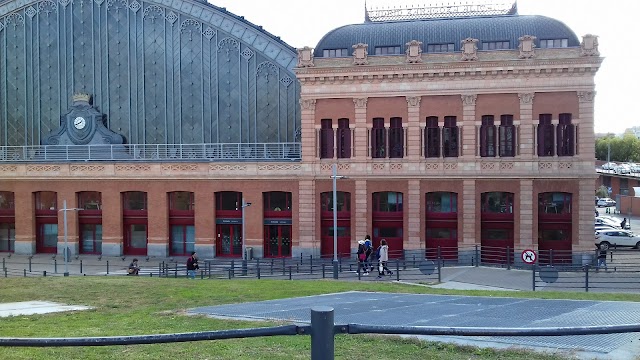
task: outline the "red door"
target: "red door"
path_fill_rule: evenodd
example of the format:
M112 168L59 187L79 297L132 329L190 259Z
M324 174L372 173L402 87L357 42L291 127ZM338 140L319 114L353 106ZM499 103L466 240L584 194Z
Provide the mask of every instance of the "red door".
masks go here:
M551 264L572 263L571 223L567 223L550 224L539 224L538 231L539 264Z
M47 223L39 221L37 225L36 252L39 253L57 253L58 231L58 227L57 223Z
M146 222L142 223L125 224L124 239L124 248L123 250L125 255L147 255L147 226Z
M264 225L265 241L265 257L291 257L291 225Z
M506 264L508 256L510 264L514 262L513 255L514 242L513 235L513 223L511 222L498 223L492 222L482 222L481 241L481 261L484 263L491 263Z
M234 257L238 258L242 257L242 224L218 224L217 227L216 252L216 256L225 257Z
M403 258L403 230L402 221L374 221L373 226L373 233L372 240L374 249L377 249L382 239L386 240L389 247L389 258Z
M337 257L347 258L350 257L351 247L351 239L350 220L338 220L337 227ZM321 255L324 258L333 258L334 244L333 224L333 220L322 220Z
M426 237L426 257L429 259L437 259L439 254L442 259L449 260L456 260L458 255L457 223L447 226L444 224L435 224L431 225L430 222L427 222ZM438 248L440 248L440 252L438 255Z

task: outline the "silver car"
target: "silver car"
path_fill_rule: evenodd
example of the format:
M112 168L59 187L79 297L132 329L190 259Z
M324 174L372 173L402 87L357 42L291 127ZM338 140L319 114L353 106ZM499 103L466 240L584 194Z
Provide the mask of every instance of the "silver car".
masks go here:
M595 244L602 249L606 250L612 247L632 247L640 250L640 237L636 236L635 234L628 230L615 229L606 230L596 231L595 236Z

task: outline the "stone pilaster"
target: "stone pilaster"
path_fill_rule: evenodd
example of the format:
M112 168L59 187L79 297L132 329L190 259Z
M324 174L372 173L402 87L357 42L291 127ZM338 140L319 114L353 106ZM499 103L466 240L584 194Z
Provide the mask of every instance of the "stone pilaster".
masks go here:
M364 180L355 180L355 202L353 219L355 227L355 237L352 238L351 248L357 248L357 239L363 239L365 235L370 234L369 229L370 220L366 214L370 213L368 193L367 190L367 182Z
M210 258L214 257L215 251L215 242L216 230L214 208L211 203L213 199L211 192L200 189L197 189L194 194L195 208L195 250L200 258Z
M594 161L595 147L594 122L594 99L596 92L594 91L579 91L578 94L578 120L573 122L578 126L578 134L577 139L578 146L577 150L579 158L582 160Z
M461 98L463 105L462 134L462 150L461 157L467 160L471 160L475 159L477 143L476 142L476 130L475 126L476 114L476 104L477 94L462 94Z
M15 236L14 251L16 254L29 255L35 254L36 250L36 236L35 213L35 205L33 193L25 188L25 191L15 191L14 196L15 218Z
M572 245L573 249L589 253L593 253L595 237L593 229L594 209L594 203L593 203L595 184L595 178L587 178L579 180L579 194L574 194L573 197L577 196L577 201L573 201L574 206L578 207L572 211L578 211L578 231L577 238L574 234Z
M408 180L408 192L406 200L408 214L407 227L408 231L406 243L404 248L407 250L415 250L424 248L424 244L422 241L422 222L423 216L421 212L420 180Z
M476 210L476 185L475 180L463 180L463 187L462 212L463 226L462 239L458 242L463 246L467 246L479 244L479 241L476 241L476 227L478 226Z
M298 246L293 248L293 256L307 255L320 256L320 241L317 237L316 230L316 205L315 182L312 180L299 180L299 202L297 206L299 210L299 239Z
M517 248L533 248L537 246L537 239L533 239L533 216L534 206L536 203L533 199L533 180L527 179L520 179L520 192L519 221L520 223L519 236L515 238L514 246Z
M407 159L412 160L417 160L420 158L421 150L420 141L421 137L420 126L420 105L421 97L417 96L408 96L406 97L408 108L408 116L406 136L407 138Z
M531 158L535 152L534 145L534 136L533 109L533 101L535 93L520 93L518 94L520 101L520 120L519 133L517 137L520 155L524 158Z
M316 99L303 98L300 99L301 109L301 145L302 161L305 162L314 161L316 158L317 147L320 145L317 142L315 128L315 113Z
M102 202L102 227L103 231L102 240L102 255L107 256L121 256L123 253L123 211L122 196L120 192L110 187L101 192Z
M160 185L162 183L155 183L147 193L148 213L147 238L147 255L154 257L165 257L169 255L169 215L168 217L169 208L168 195Z
M355 145L355 149L354 158L357 160L365 160L367 156L367 98L354 98L355 114L355 137L354 141Z

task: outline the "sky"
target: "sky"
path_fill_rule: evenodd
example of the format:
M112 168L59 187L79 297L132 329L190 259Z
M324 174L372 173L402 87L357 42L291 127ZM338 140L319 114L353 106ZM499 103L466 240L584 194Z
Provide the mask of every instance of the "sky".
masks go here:
M595 132L600 133L612 132L619 133L632 126L640 126L640 119L637 112L627 110L639 98L632 88L633 78L640 79L638 72L633 67L640 58L640 45L635 28L631 29L635 21L640 21L640 0L518 0L518 12L522 15L542 15L554 18L563 22L576 33L579 39L586 34L593 34L599 36L599 51L604 60L595 78L597 94L595 98ZM208 0L211 4L225 8L229 11L257 25L296 48L307 46L314 47L328 31L344 25L364 22L364 0ZM429 0L367 0L367 7L386 7L429 4ZM439 0L430 3L447 4L459 3L461 1Z

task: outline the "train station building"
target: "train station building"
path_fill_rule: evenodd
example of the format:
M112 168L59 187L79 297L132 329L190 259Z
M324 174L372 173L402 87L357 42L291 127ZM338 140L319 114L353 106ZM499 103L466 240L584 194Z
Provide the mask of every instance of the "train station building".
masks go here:
M441 8L426 8L410 13L365 11L364 22L335 28L309 47L296 49L241 16L202 1L116 0L0 1L0 251L27 254L64 252L64 235L73 254L111 256L181 256L195 250L203 257L241 257L243 245L252 249L252 257L333 256L335 228L339 256L348 256L368 233L376 246L383 237L389 243L391 257L440 255L451 260L469 256L477 246L488 262L514 261L514 249L555 250L568 263L593 249L594 135L594 77L601 63L596 35L578 36L560 21L542 16L518 14L515 6L501 10L476 7L444 15ZM337 168L337 202L333 200L333 167Z

